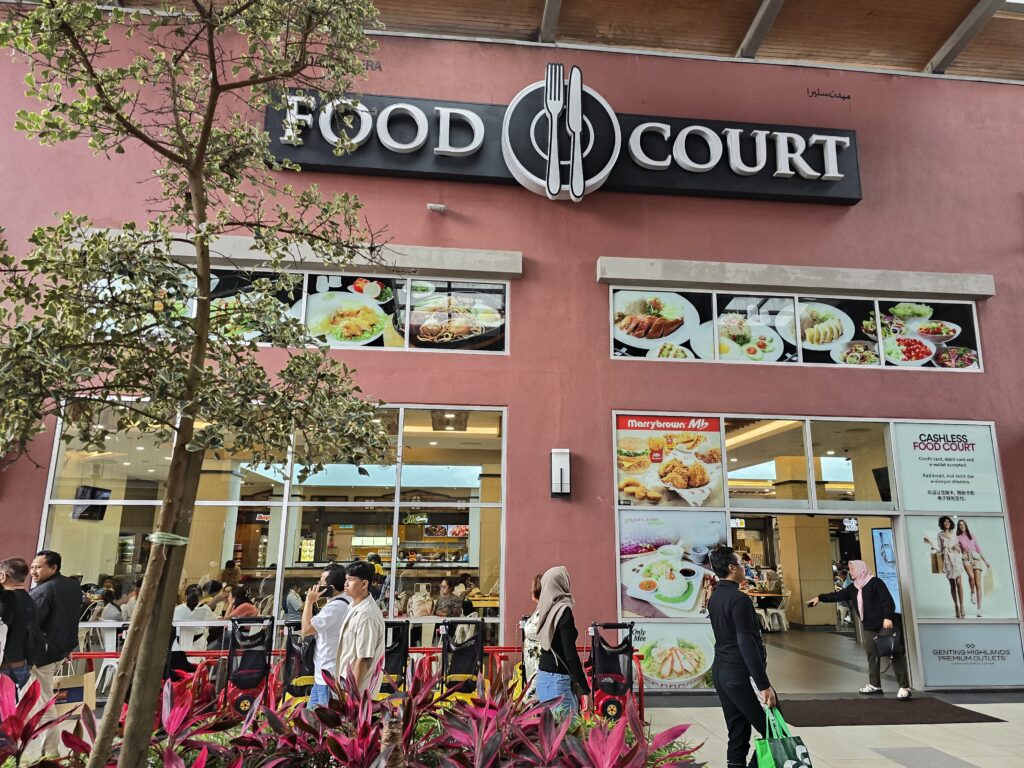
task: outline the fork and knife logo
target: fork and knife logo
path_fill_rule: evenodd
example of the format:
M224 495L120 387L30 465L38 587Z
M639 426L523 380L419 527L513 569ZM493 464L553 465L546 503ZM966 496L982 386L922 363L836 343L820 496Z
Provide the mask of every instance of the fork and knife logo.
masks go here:
M544 108L547 116L548 128L546 179L546 191L549 199L557 199L563 190L559 142L560 130L560 118L564 110L566 115L565 126L571 140L569 162L569 180L568 189L571 200L578 202L583 199L585 184L583 164L582 134L583 130L582 73L578 66L571 67L567 87L564 78L564 65L550 62L546 68L544 91Z

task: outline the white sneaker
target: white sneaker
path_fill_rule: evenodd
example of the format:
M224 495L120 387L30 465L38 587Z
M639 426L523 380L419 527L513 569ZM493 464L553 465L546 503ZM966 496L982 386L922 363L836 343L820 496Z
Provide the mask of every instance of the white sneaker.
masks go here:
M911 698L912 694L911 690L908 688L900 688L897 695L897 700L902 701L908 700Z

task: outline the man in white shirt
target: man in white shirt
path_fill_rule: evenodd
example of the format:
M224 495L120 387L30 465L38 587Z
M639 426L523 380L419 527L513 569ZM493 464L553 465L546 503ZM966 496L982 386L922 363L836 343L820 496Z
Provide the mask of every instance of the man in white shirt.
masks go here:
M383 661L385 646L385 624L383 616L376 602L370 598L369 588L375 572L373 566L366 562L356 562L348 567L345 580L345 592L351 598L352 604L345 617L342 627L336 667L341 678L351 673L361 694L369 689L372 696L380 692L381 676L374 674ZM370 688L371 680L375 684Z
M330 689L323 674L326 670L332 677L337 677L337 651L343 623L350 611L350 599L343 591L346 585L345 568L333 567L322 572L320 582L309 589L303 606L301 618L301 633L304 637L315 635L314 668L314 683L311 689L307 707L312 708L318 706L327 706L330 696ZM330 599L315 617L312 610L318 600L325 595Z

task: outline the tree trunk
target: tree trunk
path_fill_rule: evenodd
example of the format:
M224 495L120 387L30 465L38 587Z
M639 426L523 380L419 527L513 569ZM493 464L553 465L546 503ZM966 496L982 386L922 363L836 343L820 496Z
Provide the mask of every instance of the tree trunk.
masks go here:
M402 741L403 731L403 720L400 711L386 718L382 726L381 739L381 749L384 753L390 746L392 750L385 761L385 768L407 768L408 764L405 757Z
M86 768L102 768L108 764L113 741L117 733L121 711L140 651L145 644L147 631L152 623L151 618L158 612L154 610L160 599L168 557L181 548L157 544L153 546L128 632L118 662L117 669L92 751ZM189 461L191 457L184 447L191 438L191 424L187 436L182 432L178 433L168 479L168 487L179 489L165 497L155 531L176 532L180 518ZM202 456L198 458L201 467Z
M132 683L133 693L125 723L125 729L118 764L119 768L145 768L155 720L162 691L162 680L171 641L173 612L176 605L185 556L185 547L171 547L159 586L159 595L152 619L146 626L143 638L143 651L139 656ZM182 496L194 502L203 459L203 452L190 453ZM193 511L189 503L188 508L179 510L178 523L174 532L184 536L190 532Z

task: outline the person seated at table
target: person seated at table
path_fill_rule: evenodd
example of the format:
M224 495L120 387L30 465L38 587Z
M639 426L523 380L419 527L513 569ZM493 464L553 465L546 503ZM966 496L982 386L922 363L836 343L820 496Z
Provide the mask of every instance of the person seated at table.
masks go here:
M440 588L440 595L435 604L435 614L439 616L450 617L459 617L463 615L463 600L461 596L455 593L453 585L454 578L450 577L446 577L441 579Z
M749 553L744 552L741 557L746 579L751 582L756 581L757 576L752 559Z

